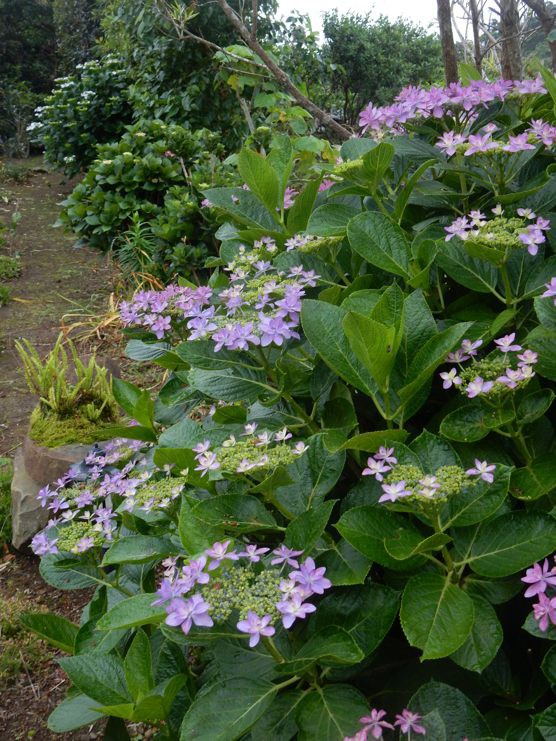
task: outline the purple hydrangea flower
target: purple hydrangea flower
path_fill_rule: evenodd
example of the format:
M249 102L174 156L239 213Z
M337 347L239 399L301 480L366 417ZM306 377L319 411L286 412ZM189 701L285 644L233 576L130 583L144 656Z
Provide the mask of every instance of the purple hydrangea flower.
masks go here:
M284 628L288 629L292 626L296 619L304 619L307 615L316 611L315 605L303 601L305 597L302 593L292 591L289 598L277 603L277 608L282 615L282 621Z
M289 576L292 580L298 583L308 591L317 594L323 594L325 590L332 586L332 582L324 576L326 569L325 567L317 567L313 559L309 557L301 564L298 571L291 572Z
M165 623L173 627L180 627L184 634L188 634L193 625L201 627L212 627L214 624L212 619L208 613L210 609L210 605L199 595L195 594L190 598L186 600L178 598L173 599L167 608L167 615Z
M493 483L494 477L492 472L496 470L496 464L489 464L485 461L480 461L479 459L475 459L475 466L467 470L466 473L468 475L477 475L483 480L488 483Z
M530 585L524 593L524 597L532 597L538 594L545 592L548 586L556 586L556 568L549 568L549 564L546 558L543 564L536 563L526 571L526 575L520 580Z
M550 598L543 593L539 593L538 596L539 602L533 606L534 616L539 625L540 630L544 632L548 629L549 621L552 625L556 625L556 597Z
M260 617L254 612L249 610L247 614L247 619L239 621L237 627L239 631L250 634L249 645L252 649L259 643L261 636L269 637L275 634L275 628L270 624L272 620L271 616L267 615Z
M271 565L276 565L285 563L294 568L299 568L299 563L296 557L303 554L303 550L293 550L284 545L282 545L272 551L275 557L271 561Z
M404 709L401 714L397 714L394 726L399 726L401 733L406 734L414 733L423 735L426 734L426 730L420 723L422 717L420 714L412 712L408 709Z

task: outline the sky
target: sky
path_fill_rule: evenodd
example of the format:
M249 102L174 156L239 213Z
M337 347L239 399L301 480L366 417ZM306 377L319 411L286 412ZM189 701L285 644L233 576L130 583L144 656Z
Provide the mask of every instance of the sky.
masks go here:
M302 2L295 2L295 0L279 0L279 10L282 14L286 15L294 9L310 16L312 24L314 30L322 31L321 14L325 11L337 8L343 13L350 11L363 14L370 11L377 15L383 14L392 20L401 17L420 23L426 27L436 18L436 0L302 0Z

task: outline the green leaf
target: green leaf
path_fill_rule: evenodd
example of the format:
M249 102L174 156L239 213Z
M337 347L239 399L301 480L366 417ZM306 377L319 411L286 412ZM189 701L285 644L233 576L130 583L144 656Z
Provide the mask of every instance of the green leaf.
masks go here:
M416 290L404 299L404 321L401 351L404 360L403 365L404 376L416 352L429 340L438 333L436 322L421 290Z
M342 236L346 234L348 222L359 213L358 209L343 204L333 203L328 203L318 207L311 215L306 228L306 232L311 235L327 237L330 236Z
M303 231L307 231L308 222L311 215L315 200L318 193L321 180L319 177L318 179L310 180L296 198L293 204L287 212L287 227L289 234L293 235Z
M425 573L410 578L405 587L401 602L400 618L403 630L410 644L422 650L422 660L442 658L451 654L462 645L470 633L473 624L474 614L473 600L446 577L439 574Z
M287 512L290 517L296 516L321 504L328 493L335 485L344 469L345 457L345 452L330 452L325 445L325 435L321 433L308 438L309 450L303 455L297 457L294 463L287 466L287 471L292 483L277 485L272 493L272 501L278 503L283 511Z
M355 641L345 629L336 625L328 625L308 638L294 657L283 664L278 665L277 669L280 673L293 674L303 673L317 663L324 666L339 666L359 663L366 656Z
M458 283L474 291L481 293L488 293L496 290L498 279L498 270L494 265L470 256L462 243L453 240L448 243L442 242L436 258L436 261L449 276Z
M372 395L377 391L376 383L368 371L356 356L350 346L343 328L343 321L348 312L340 307L334 306L325 302L307 299L302 302L301 320L304 332L309 342L320 355L325 363L336 373L346 381L365 393Z
M410 445L410 450L417 455L423 471L428 474L435 474L438 468L448 465L461 465L461 461L450 444L446 441L425 429Z
M318 541L325 529L336 500L331 500L325 502L302 513L295 518L287 527L284 536L284 543L289 547L293 549L302 549L308 554Z
M446 731L446 741L460 741L464 738L475 739L485 739L491 737L490 730L485 720L471 701L460 690L443 683L432 681L420 687L408 703L410 709L424 716L435 711L439 714L444 723Z
M340 625L344 628L357 644L365 656L369 656L381 643L388 633L398 613L399 601L399 593L388 587L378 584L370 583L360 587L337 589L322 599L312 621L317 630L321 630L330 624Z
M556 331L544 327L538 326L529 333L525 340L525 345L539 354L538 361L535 365L535 371L544 377L556 382Z
M457 664L468 671L482 672L494 659L503 641L503 630L495 611L488 601L475 595L473 601L475 610L472 630L465 642L449 657Z
M134 417L135 408L141 397L142 390L133 384L117 378L113 378L112 383L112 388L115 399L118 403L130 417Z
M437 367L444 362L446 355L460 345L461 341L467 333L471 323L466 322L456 324L431 337L417 352L410 365L407 374L407 378L413 379L399 391L400 398L404 401L409 400L432 376Z
M184 341L175 348L176 353L191 366L208 370L219 370L237 367L255 370L261 370L260 366L256 364L250 356L245 353L237 351L229 351L223 348L218 352L214 351L215 343L211 340Z
M51 713L47 722L48 729L55 733L67 733L77 729L94 723L103 717L103 713L97 711L96 708L100 708L102 704L83 694L77 694L67 698L60 703Z
M265 207L256 194L238 187L210 188L203 192L206 198L215 206L222 209L233 217L234 221L249 228L262 229L266 235L272 236L282 231L274 213Z
M440 509L439 520L443 530L453 526L462 527L472 525L480 522L492 516L501 506L506 498L509 489L511 469L498 463L495 475L495 479L492 484L479 480L459 493L449 498L445 505Z
M235 533L241 534L261 530L276 528L277 524L273 516L257 498L244 494L225 494L202 500L190 508L190 514L202 528L208 529L217 526L223 530L231 530Z
M244 147L240 152L237 159L239 173L252 192L258 195L261 200L269 210L271 212L281 205L279 202L279 194L280 188L278 178L271 165L263 156L246 147Z
M296 741L339 741L345 737L353 735L360 728L359 717L368 714L368 706L363 695L352 686L339 684L332 684L309 692L299 704L296 718L299 731Z
M97 567L84 564L78 559L70 559L64 554L50 554L42 557L40 561L39 570L41 577L49 584L59 589L68 590L89 588L97 586L97 580L103 576Z
M388 380L396 358L395 347L396 329L392 326L387 326L355 312L348 312L343 321L343 326L351 348L357 357L375 380L380 389L385 390L388 385Z
M377 430L356 435L350 438L337 449L340 450L357 450L375 453L381 445L385 445L391 442L404 442L407 438L409 433L404 430L393 430Z
M332 582L334 586L346 586L360 584L364 583L371 566L371 561L352 546L346 540L342 539L320 555L319 560L327 568L327 576Z
M271 705L253 726L250 735L251 741L290 741L297 734L297 726L295 720L295 715L298 706L305 693L300 690L288 690L277 695Z
M20 621L25 627L41 637L50 644L70 654L74 654L76 636L79 630L78 626L61 616L50 613L36 613L26 612L20 615Z
M157 624L163 621L166 616L166 612L164 608L160 606L152 606L155 596L152 592L143 594L138 594L118 602L109 609L99 620L97 624L97 629L105 631L124 628L130 628L147 624Z
M351 247L369 263L386 271L400 276L406 280L410 278L409 267L410 250L404 232L387 217L377 212L365 212L351 219L348 225L347 233Z
M388 533L394 538L399 530L407 530L415 532L420 536L419 531L404 517L388 510L380 505L363 505L346 511L335 526L342 536L353 546L368 558L390 568L398 569L402 567L399 562L388 554L384 546L384 538ZM403 564L403 568L409 567L407 562Z
M227 402L244 401L252 403L265 396L272 396L276 395L276 389L266 384L266 376L262 372L246 369L239 375L234 373L230 368L211 371L196 368L187 373L190 385L210 398Z
M393 145L387 142L382 142L363 155L363 172L365 179L369 181L373 189L377 189L388 171L395 153L395 149Z
M544 674L548 680L552 685L556 685L556 646L552 645L549 649L545 655L542 662L541 667Z
M458 564L468 564L474 572L487 577L504 577L520 571L556 550L556 523L552 517L532 512L519 511L503 515L483 524L476 533L475 528L458 531L458 537L454 538L459 559Z
M137 535L123 537L113 543L105 554L102 562L102 566L124 563L146 563L152 560L160 560L168 556L177 555L179 551L178 547L167 538Z
M450 536L442 533L436 533L424 538L421 534L411 531L403 530L405 531L399 531L396 537L385 537L384 544L387 553L397 560L405 560L413 556L438 550L451 541Z
M184 716L180 734L181 741L232 741L243 736L251 727L269 708L278 689L272 683L259 679L252 679L238 676L234 681L215 682L207 685L198 693L193 703Z
M540 389L529 394L522 399L519 404L516 413L517 419L520 424L530 424L545 414L551 406L555 396L554 392L550 389Z
M541 713L534 717L535 727L539 732L545 741L555 741L556 737L556 703L548 707ZM556 98L556 91L555 93L555 100Z
M137 630L134 638L126 654L124 661L124 668L127 685L132 696L136 701L144 695L147 695L154 685L154 680L152 666L152 659L149 639L144 631L140 629Z
M103 705L115 705L128 702L130 698L127 690L123 663L120 658L112 655L98 654L89 654L58 659L58 662L68 675L72 683L82 692Z
M503 415L498 414L500 410L483 408L480 404L470 403L463 405L446 416L440 424L440 431L443 436L451 440L462 442L475 442L481 440L493 430L512 420L514 415L510 409Z
M556 487L556 467L554 464L554 456L552 452L538 457L533 460L528 467L516 469L512 472L510 486L510 491L513 497L526 501L537 499L553 491Z

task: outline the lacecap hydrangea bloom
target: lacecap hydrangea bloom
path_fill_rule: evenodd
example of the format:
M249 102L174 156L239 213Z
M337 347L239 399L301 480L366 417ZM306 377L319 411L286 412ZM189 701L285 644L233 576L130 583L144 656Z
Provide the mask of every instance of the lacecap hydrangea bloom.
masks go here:
M175 561L168 570L157 591L153 606L163 605L166 612L166 624L180 629L187 635L193 627L205 628L232 621L239 633L249 636L249 647L255 647L262 638L271 638L280 626L288 630L298 620L304 619L317 609L311 599L322 594L332 586L324 567L318 567L310 556L300 561L303 551L281 546L272 550L268 547L255 544L243 544L233 547L231 540L218 542L180 567Z
M493 209L495 216L489 219L484 213L479 210L471 211L469 215L458 217L445 229L447 233L445 240L447 242L456 237L468 243L480 246L487 250L492 249L500 252L526 248L530 255L537 255L539 246L547 241L545 233L550 229L550 221L541 216L537 216L531 209L523 208L517 208L517 216L509 217L504 216L503 208L499 205Z
M445 361L459 366L459 370L455 368L439 373L444 389L455 387L461 393L471 399L476 397L497 398L519 388L523 388L535 375L534 366L538 360L537 353L529 349L525 349L517 342L515 332L494 340L495 350L482 358L478 358L478 352L483 344L482 340L463 340L462 345L455 351L448 354ZM470 359L471 363L467 366L462 365Z
M402 500L426 507L431 503L441 503L464 490L473 487L478 479L490 484L494 481L495 464L490 464L485 461L475 460L475 465L467 470L457 465L440 466L433 474L424 472L418 465L400 463L393 448L380 447L376 454L368 458L367 467L362 470L362 476L372 476L380 483L383 492L378 503L395 502Z
M368 741L369 736L376 740L383 738L383 734L384 730L394 730L398 727L400 734L411 736L411 734L426 735L426 729L422 724L422 719L421 715L408 709L403 709L401 713L396 714L394 724L390 723L385 719L387 714L385 710L373 708L368 716L362 716L359 720L363 727L352 737L345 737L343 741Z
M160 340L170 336L174 330L184 333L187 340L211 339L215 349L246 350L253 346L281 346L288 340L299 339L298 329L301 301L308 287L315 287L319 278L314 271L304 270L302 266L295 266L286 271L275 269L270 260L278 248L272 238L262 238L251 251L241 247L237 256L228 266L229 282L228 287L217 290L204 286L196 288L171 285L160 291L142 291L137 293L131 302L122 302L119 312L125 327L141 327L151 332Z

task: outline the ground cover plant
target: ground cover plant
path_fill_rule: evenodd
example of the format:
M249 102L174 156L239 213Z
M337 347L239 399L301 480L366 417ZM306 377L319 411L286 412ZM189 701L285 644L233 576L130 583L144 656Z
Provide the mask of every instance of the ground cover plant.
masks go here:
M156 398L133 384L114 380L114 396L133 424L113 430L121 437L101 447L38 495L53 519L32 543L46 581L60 589L96 588L79 626L53 614L28 614L25 624L69 655L59 661L75 687L48 720L51 730L65 732L109 715L110 733L125 735L125 720L152 723L159 738L220 740L357 739L418 735L431 739L552 739L556 715L553 637L556 629L556 525L553 514L556 473L552 407L556 377L556 261L552 226L556 201L553 154L556 92L552 75L519 83L473 80L444 89L408 89L389 107L368 106L359 117L364 136L343 143L336 162L299 170L290 137L276 136L263 155L251 142L236 157L238 186L205 189L206 206L219 221L220 251L206 285L182 280L158 290L141 290L119 308L129 336L128 357L161 365L170 374Z

